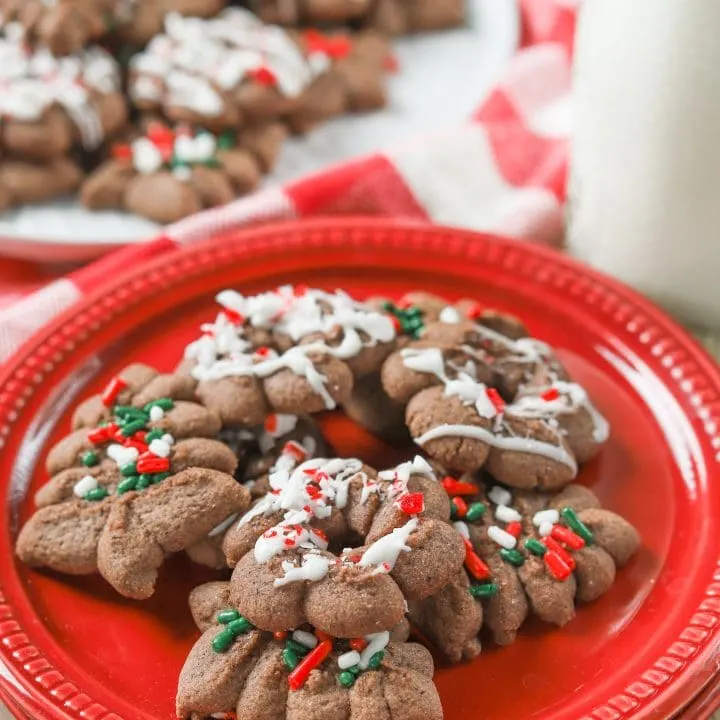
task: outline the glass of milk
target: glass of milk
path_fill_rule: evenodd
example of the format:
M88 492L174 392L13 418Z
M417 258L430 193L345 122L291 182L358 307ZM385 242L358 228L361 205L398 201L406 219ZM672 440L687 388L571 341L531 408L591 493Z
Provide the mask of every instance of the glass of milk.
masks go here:
M568 237L570 251L585 262L622 280L659 302L684 321L720 330L720 38L720 0L585 0L580 14L576 47L574 102L575 123L570 184L570 219Z

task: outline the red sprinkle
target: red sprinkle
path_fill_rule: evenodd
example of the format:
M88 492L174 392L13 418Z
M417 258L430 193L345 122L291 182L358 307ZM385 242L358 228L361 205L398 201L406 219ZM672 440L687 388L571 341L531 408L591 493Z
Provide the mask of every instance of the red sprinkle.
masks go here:
M323 631L316 629L314 634L318 639L321 642L328 640L332 640L332 637L330 635Z
M412 300L406 296L404 296L396 302L396 308L403 310L409 309L412 305Z
M546 401L552 401L558 398L560 394L558 388L552 388L541 394L541 398Z
M557 524L553 526L551 533L551 537L560 542L563 542L573 550L581 550L585 545L585 541L571 530L568 528Z
M154 144L172 144L174 141L174 134L170 128L160 122L153 121L148 124L147 132L147 136Z
M506 403L495 388L487 388L486 395L493 405L498 413L503 413L506 407Z
M402 325L399 319L394 315L389 315L390 319L393 325L396 332L397 333L402 333L403 330Z
M415 515L423 512L425 507L424 502L424 494L420 492L408 494L402 497L399 504L402 512L408 515Z
M550 551L543 556L543 559L551 574L559 581L565 581L571 575L571 569L557 553Z
M518 521L512 521L506 525L505 530L507 532L511 535L517 539L521 535L522 531L522 524Z
M362 638L352 638L349 642L351 649L361 653L365 648L366 648L368 644L366 640Z
M468 508L466 502L460 497L453 497L452 502L455 507L458 517L463 518L467 513Z
M109 407L115 404L117 398L121 391L127 387L127 382L118 376L114 376L110 381L102 392L102 402L104 406Z
M101 444L107 441L110 437L107 426L93 429L88 432L88 440L93 444Z
M451 495L458 495L471 496L477 494L478 490L477 486L471 483L463 482L457 480L449 476L446 476L441 483L446 492Z
M223 313L230 322L235 325L243 325L245 322L245 316L237 311L228 308L224 308Z
M292 691L296 691L303 687L311 672L319 667L327 658L331 652L333 646L331 640L327 639L322 641L304 657L294 670L289 674L288 679L289 686Z
M481 304L476 302L468 306L466 310L466 315L468 319L473 320L479 319L482 315L484 310Z
M266 418L264 422L264 428L266 432L271 433L275 432L278 426L278 422L277 415L273 414L269 414Z
M296 297L301 297L305 295L309 291L309 287L303 283L298 285L294 286L293 293Z
M130 145L126 143L120 143L112 146L111 150L111 154L112 158L117 160L128 161L132 159L133 154L132 149Z
M542 541L551 553L557 554L564 563L572 570L574 570L576 566L575 560L552 536L544 537Z
M278 631L273 633L274 640L275 639L279 641L282 641L286 639L288 635L287 631Z
M263 86L270 87L276 86L278 82L275 74L268 67L262 66L247 73L249 77L257 83Z
M158 473L168 471L170 468L170 462L169 458L152 456L146 457L141 456L138 460L136 466L137 472L141 474L148 473Z
M469 539L464 538L464 543L466 548L465 565L468 571L476 580L485 580L491 578L491 571L485 563L475 552L472 544Z

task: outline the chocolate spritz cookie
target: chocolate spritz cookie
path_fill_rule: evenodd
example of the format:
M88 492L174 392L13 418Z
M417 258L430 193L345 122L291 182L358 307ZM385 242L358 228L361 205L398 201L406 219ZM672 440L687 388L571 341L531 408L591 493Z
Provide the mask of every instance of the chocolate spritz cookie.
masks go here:
M454 27L464 24L466 13L466 0L251 0L250 6L266 22L295 26L322 24L350 24L355 27L370 28L394 35Z
M328 447L317 426L310 417L272 414L268 417L262 427L251 429L232 429L221 431L219 439L232 449L239 462L235 472L235 478L245 486L254 498L261 497L271 490L269 483L269 473L282 469L290 470L300 463L317 456L323 456ZM226 533L238 518L238 514L233 514L212 530L207 537L187 549L187 553L193 561L212 568L221 569L227 567L223 546Z
M526 619L533 614L547 623L563 626L574 617L577 604L594 601L609 590L615 580L617 569L626 565L639 548L640 538L634 527L621 516L602 508L598 498L587 488L572 484L557 493L508 489L488 479L484 482L469 474L458 479L447 476L441 484L452 495L454 524L466 545L465 572L441 593L428 600L409 600L408 618L453 661L467 656L477 639L477 615L467 603L469 596L482 609L483 625L497 644L506 645L513 642Z
M24 44L16 31L16 26L11 26L0 39L0 118L0 147L7 155L35 162L46 162L54 158L65 157L76 145L90 151L98 148L105 137L122 127L127 117L125 101L121 91L119 69L114 59L100 47L92 46L73 55L57 58L46 49L33 49Z
M470 317L464 317L458 308L445 307L433 321L431 310L421 312L421 323L414 340L388 358L382 369L382 385L392 402L405 407L406 424L416 443L445 466L461 470L473 470L484 467L499 481L517 488L558 489L576 478L579 464L592 458L609 436L609 425L591 403L586 391L579 384L570 381L567 372L547 344L528 336L520 322L508 316L469 309Z
M207 409L187 399L193 390L185 377L159 374L147 366L133 365L114 378L101 395L90 398L79 406L72 421L76 430L51 449L45 462L51 479L36 495L37 510L20 531L16 547L17 556L27 564L69 574L89 574L98 571L121 595L141 599L152 595L159 570L167 554L185 549L203 538L231 513L243 512L249 504L249 493L231 476L237 463L233 452L214 438L220 429L220 419Z
M377 371L386 357L395 347L396 333L392 322L387 316L357 302L341 291L328 292L300 287L284 286L275 291L247 297L229 289L216 296L222 309L213 322L202 326L203 335L187 347L181 369L197 381L197 394L204 404L219 415L225 426L253 427L262 424L269 413L306 414L335 408L349 398L355 378Z
M21 27L24 38L28 43L46 46L54 55L61 56L79 51L90 42L116 32L126 41L138 44L144 44L161 31L164 18L170 11L186 15L209 16L221 11L227 0L0 0L0 27L9 23L16 23Z
M144 51L134 56L130 63L129 93L135 106L142 111L160 112L172 121L196 123L217 132L232 128L245 127L282 119L296 132L304 131L323 119L349 111L375 109L385 105L385 96L383 84L384 65L390 51L384 40L371 34L326 36L312 30L303 34L287 32L278 27L265 25L250 12L241 8L229 8L209 20L171 15L166 19L164 33L155 37Z
M181 124L171 128L161 122L153 121L127 136L126 141L113 144L110 149L110 157L87 178L81 189L81 202L90 209L124 209L163 224L174 222L204 209L225 204L254 190L259 184L262 174L271 170L287 132L282 124L274 123L243 133L229 130L216 134L204 129Z
M212 718L242 718L328 720L441 720L443 715L439 697L432 680L433 662L429 652L419 644L407 643L409 628L405 620L390 630L346 639L334 638L305 624L295 630L272 633L258 630L232 606L229 583L210 583L195 589L190 597L190 608L203 634L193 647L180 675L176 704L177 716L193 720Z
M435 479L430 467L419 457L394 469L379 473L356 459L309 459L290 470L280 469L270 474L268 494L256 501L249 511L228 531L223 546L229 566L234 567L230 595L233 605L252 623L263 630L282 631L309 624L336 637L352 637L391 629L405 617L405 598L423 599L442 589L463 565L464 551L462 540L448 523L450 510L447 494Z

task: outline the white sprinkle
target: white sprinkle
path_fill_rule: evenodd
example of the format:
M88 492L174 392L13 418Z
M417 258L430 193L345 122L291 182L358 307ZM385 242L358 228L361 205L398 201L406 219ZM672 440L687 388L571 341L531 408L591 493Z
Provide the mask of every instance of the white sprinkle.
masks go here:
M516 510L506 505L497 505L495 512L495 518L500 521L506 523L522 521L522 515Z
M458 312L455 308L451 306L447 306L440 312L439 316L439 320L444 323L449 324L456 324L460 322L460 316Z
M506 489L497 485L492 487L488 493L488 498L495 504L508 506L512 505L512 494Z
M294 641L308 648L312 649L318 644L318 640L316 636L311 633L305 631L299 630L295 630L292 637Z
M360 666L363 670L367 669L371 659L377 652L384 651L389 642L390 636L388 631L380 632L364 636L368 644L361 654Z
M533 523L536 527L540 527L546 523L554 524L559 522L560 518L560 515L558 511L553 509L536 512L533 517Z
M74 493L77 497L82 498L89 492L97 488L99 486L96 478L90 475L85 475L74 485L73 490Z
M140 452L134 447L127 447L117 444L112 444L107 447L106 453L119 467L136 461Z
M516 538L504 530L495 525L488 527L488 537L502 547L509 550L515 548L517 542Z
M453 526L456 530L463 538L468 539L470 538L469 529L466 523L461 521L457 521L453 523Z
M541 537L546 537L551 534L554 523L544 522L540 526L538 531Z
M157 405L151 407L149 415L152 422L158 422L162 420L165 414L163 408Z
M170 445L161 439L156 439L150 442L149 451L153 454L159 457L166 458L170 455Z
M166 443L171 446L173 445L175 441L173 436L171 434L167 433L160 438Z
M361 657L358 651L350 651L338 657L337 663L340 668L344 670L355 666L359 664Z
M220 534L230 527L237 518L238 514L237 513L230 516L224 521L208 533L208 537L214 537Z

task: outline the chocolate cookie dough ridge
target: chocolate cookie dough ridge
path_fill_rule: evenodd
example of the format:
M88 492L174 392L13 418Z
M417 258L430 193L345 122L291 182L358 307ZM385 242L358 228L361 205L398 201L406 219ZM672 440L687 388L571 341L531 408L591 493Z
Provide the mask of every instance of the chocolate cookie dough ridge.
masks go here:
M393 323L387 316L361 305L340 290L334 293L298 287L284 286L275 291L247 297L231 290L222 291L216 299L223 308L214 322L202 326L203 336L186 348L185 358L196 363L190 374L200 382L240 376L268 377L283 369L288 369L305 379L316 393L321 396L326 409L333 409L338 403L326 388L326 379L307 355L317 353L348 361L357 357L363 350L394 341L396 335ZM255 329L268 329L279 336L285 336L292 345L312 336L328 336L340 329L343 335L339 345L333 346L322 340L306 341L280 353L268 347L255 348L247 333Z
M136 76L130 86L131 97L140 100L160 101L166 91L168 104L186 108L206 117L218 116L223 112L224 100L215 89L214 83L223 91L230 91L246 77L274 85L287 97L297 97L320 74L329 66L329 57L322 53L313 53L306 59L299 48L281 28L264 24L250 12L241 8L227 8L214 19L191 18L172 13L165 19L165 34L155 37L145 50L132 58L130 69Z
M152 596L159 568L167 554L183 550L202 539L230 513L244 512L249 503L249 493L231 477L237 461L231 451L213 438L221 427L218 418L198 404L161 395L163 390L184 398L192 391L185 377L158 374L146 366L132 365L110 381L101 396L93 396L77 407L73 420L78 429L51 448L46 465L53 477L36 493L37 510L23 527L17 539L16 551L21 560L35 567L48 567L67 574L88 574L98 571L120 594L139 599ZM87 424L100 419L100 425L88 428Z
M55 104L60 105L78 128L84 147L89 150L96 149L104 140L104 131L96 109L92 104L90 91L106 94L120 92L120 77L116 63L106 51L99 47L90 47L67 57L56 58L46 49L31 50L22 40L23 34L21 26L16 23L9 23L4 29L5 37L0 37L0 82L3 86L0 95L0 116L15 119L21 122L31 122L40 120L43 114Z

